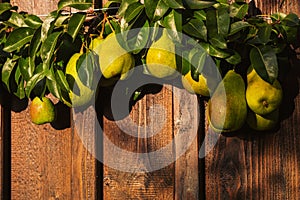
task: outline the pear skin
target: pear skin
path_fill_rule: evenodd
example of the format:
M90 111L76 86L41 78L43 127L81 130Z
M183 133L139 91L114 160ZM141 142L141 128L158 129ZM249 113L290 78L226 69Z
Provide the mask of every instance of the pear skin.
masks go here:
M109 79L113 77L120 76L122 80L128 77L129 73L129 72L135 65L135 60L132 54L128 52L123 48L121 46L118 41L116 36L115 33L110 33L104 40L100 42L98 42L98 46L93 48L93 50L97 53L99 57L99 61L100 69L103 75L106 79Z
M167 33L167 29L164 29L162 34L160 38L151 45L147 53L146 58L146 62L148 71L154 76L158 78L172 78L176 76L178 74L176 70L177 68L176 62L175 45L173 41L169 38Z
M279 109L276 109L276 110L266 115L259 115L255 113L252 111L248 111L247 120L246 120L249 127L257 131L266 131L271 130L275 128L279 121Z
M40 97L35 97L32 101L30 105L29 112L31 121L35 124L39 125L47 123L53 122L55 118L55 109L53 104L51 100L46 97L38 98Z
M276 80L271 84L265 81L258 75L254 69L251 70L253 71L248 72L247 77L247 82L246 97L247 103L250 109L255 113L259 115L265 115L270 113L276 110L280 105L282 101L283 95L282 88L278 80Z
M219 84L216 89L208 103L208 118L211 126L215 131L220 132L230 132L235 131L241 128L244 124L246 120L247 114L247 107L245 95L245 84L243 78L233 70L229 70L223 79Z

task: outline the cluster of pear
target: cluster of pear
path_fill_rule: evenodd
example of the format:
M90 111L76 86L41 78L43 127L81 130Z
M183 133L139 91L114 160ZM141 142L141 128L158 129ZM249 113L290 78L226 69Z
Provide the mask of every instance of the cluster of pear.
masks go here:
M263 80L250 65L246 79L247 79L246 84L242 76L233 70L229 70L221 81L214 90L209 92L212 94L208 102L208 117L211 127L218 132L231 132L236 131L243 127L246 122L249 127L257 131L266 131L274 129L278 125L279 119L279 107L282 101L283 95L282 88L278 80L276 80L271 84ZM202 91L208 91L207 85L202 83L199 78L198 87L202 88ZM194 90L194 92L205 96L208 93L205 93Z

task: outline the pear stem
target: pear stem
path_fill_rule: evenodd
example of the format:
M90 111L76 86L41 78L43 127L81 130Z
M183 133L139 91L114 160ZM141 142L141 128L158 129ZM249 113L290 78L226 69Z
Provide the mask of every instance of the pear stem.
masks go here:
M269 105L267 101L265 99L263 102L263 106L267 108L268 108Z

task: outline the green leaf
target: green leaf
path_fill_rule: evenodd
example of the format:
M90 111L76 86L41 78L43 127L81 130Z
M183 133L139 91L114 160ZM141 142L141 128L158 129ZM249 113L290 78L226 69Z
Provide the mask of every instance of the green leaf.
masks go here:
M203 21L206 20L206 12L203 10L196 10L193 15L195 18Z
M47 16L42 25L41 35L41 39L43 43L44 42L49 34L51 33L54 28L55 21L58 17L58 13L54 11L52 12Z
M73 38L73 42L74 41L79 32L83 27L83 24L86 18L86 15L82 13L76 13L74 14L73 14L69 21L68 26L68 28L67 33Z
M217 9L207 11L207 24L208 34L210 38L214 38L217 35L224 37L227 37L229 31L230 25L230 17L227 9L223 7L220 7Z
M214 36L213 38L209 39L209 42L214 46L221 49L227 49L227 44L226 40L222 37L218 37L220 36L218 35Z
M27 25L32 28L36 29L40 27L41 26L43 22L38 16L34 15L27 15L24 21L26 25Z
M164 0L144 0L146 14L150 20L156 21L162 18L168 10L170 8L165 4Z
M206 60L207 54L204 50L198 48L194 48L190 51L189 56L189 61L191 65L191 69L192 71L197 73L201 73L204 66Z
M55 72L55 76L58 84L59 84L61 89L67 92L71 91L70 90L69 84L68 84L65 73L61 70L56 70Z
M256 36L251 40L250 39L249 43L254 44L262 44L264 45L271 41L270 36L271 38L272 29L272 25L270 24L265 23L263 24L258 27L258 31Z
M235 53L228 58L226 58L226 61L231 64L233 65L237 65L237 64L241 63L242 59L239 53L235 51L233 52Z
M242 4L234 3L232 4L231 4L229 8L230 10L230 17L234 17L239 19L243 19L246 15L248 11L248 7L249 8L248 4L244 3Z
M129 5L127 10L126 10L124 18L127 23L128 23L134 19L138 17L137 16L141 13L144 8L144 5L143 5L138 2L134 3Z
M95 63L94 54L92 53L83 53L79 58L76 63L77 73L80 80L84 85L90 88L93 86L94 76L95 67Z
M41 58L44 64L44 69L50 67L50 63L53 56L54 52L55 51L57 42L59 38L62 33L63 32L55 32L51 34L50 34L42 44L41 49Z
M118 10L118 13L120 17L124 17L125 13L129 6L130 5L134 3L139 2L139 0L123 0Z
M25 22L25 18L23 17L24 16L16 12L12 12L11 15L11 16L8 21L9 25L16 28L19 27L28 27L28 26Z
M200 43L200 46L211 56L219 58L227 58L231 55L229 53L224 51L224 50L219 49L207 43L202 43L204 42Z
M6 86L9 92L10 90L10 77L12 73L14 68L16 65L16 61L13 59L8 58L6 62L4 64L2 68L2 73L1 75L2 81Z
M295 14L293 13L291 13L287 15L282 21L283 24L287 26L299 26L300 21L299 17Z
M169 7L173 9L180 9L184 8L183 5L182 0L164 0L165 4Z
M33 67L29 65L29 57L25 58L20 58L18 64L18 69L19 69L21 74L24 79L24 80L29 81L29 79L33 76L34 70L34 68Z
M272 20L272 22L281 21L286 17L286 14L282 13L275 13L270 16Z
M181 42L182 36L181 31L182 33L182 15L178 12L176 10L172 10L168 15L164 17L163 22L164 27L168 29L170 29L173 31L169 32L169 33L174 40L174 41Z
M248 27L253 26L247 22L243 21L238 21L233 23L232 22L229 35L231 35L235 34L240 31L243 30Z
M35 67L35 59L37 55L37 53L42 42L41 41L41 27L37 29L34 34L31 40L29 48L29 52L30 56L29 61L30 68L34 69Z
M45 78L47 71L41 71L41 72L34 74L26 84L25 91L27 97L30 97L30 95L33 89L34 89L38 82L42 81Z
M21 78L20 79L17 83L17 90L18 91L14 92L14 95L18 97L20 99L24 99L26 97L25 93L24 84L24 80L25 79Z
M56 98L61 99L61 89L59 85L58 85L55 77L55 73L53 67L51 67L51 70L50 68L48 75L47 73L46 85L48 89Z
M185 25L184 23L183 30L184 32L189 35L199 39L203 39L203 40L207 41L207 30L205 25L203 21L197 18L189 20Z
M92 0L60 0L58 3L58 11L59 11L66 7L70 7L80 10L85 10L91 7L93 2Z
M0 3L0 15L5 12L11 10L12 7L10 3L6 3L2 2L4 3Z
M257 47L255 46L251 49L250 53L250 57L251 63L253 67L261 78L266 81L270 83L274 83L272 82L277 78L278 74L278 66L276 54L272 48L273 47L267 46L261 46Z
M212 6L217 2L213 1L209 1L195 0L194 0L186 0L184 1L185 7L192 9L200 9L198 10L208 8Z
M3 50L8 52L12 52L21 48L30 41L33 35L34 31L34 29L27 27L16 28L13 32L12 31L9 35L5 44L5 46Z

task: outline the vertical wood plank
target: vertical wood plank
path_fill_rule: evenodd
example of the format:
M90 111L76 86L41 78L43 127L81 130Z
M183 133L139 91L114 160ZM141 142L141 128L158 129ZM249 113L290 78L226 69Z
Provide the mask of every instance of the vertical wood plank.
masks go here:
M23 0L10 0L10 3L15 6L18 6L18 11L23 11L27 12L31 14L40 15L46 15L52 11L57 9L57 4L59 0L42 0L44 1L38 0L34 0L26 1L26 2Z
M200 112L200 108L198 105L197 96L190 94L185 90L174 87L174 96L173 100L174 112L174 137L178 136L177 134L185 135L182 140L175 144L176 146L176 152L180 152L185 149L187 144L191 139L192 137L196 135L192 143L182 156L177 159L175 165L175 200L182 200L186 199L193 200L199 199L200 196L199 191L199 176L202 176L204 174L200 174L199 167L198 150L199 142L197 133L199 132L198 129L200 124L201 116L199 116Z
M226 137L221 135L217 144L205 159L206 168L206 199L300 199L300 189L299 185L300 177L300 153L299 149L300 143L300 137L298 127L298 123L300 119L300 111L299 81L300 71L298 67L300 62L299 58L298 60L292 60L293 66L291 70L282 83L284 94L284 99L281 108L281 118L280 129L271 133L258 133L254 131L245 129L241 131L238 136ZM262 1L254 0L257 7L264 13L273 13L278 11L286 13L293 12L300 14L299 4L298 1ZM208 129L206 134L212 134Z
M126 151L136 153L136 169L146 167L138 161L140 160L138 153L149 153L160 149L171 142L173 137L173 122L172 93L172 87L163 87L161 91L155 95L149 94L139 101L137 103L133 108L129 117L132 119L135 124L140 126L139 128L130 126L124 118L123 127L127 125L127 130L131 130L133 133L137 133L139 137L130 136L119 128L116 122L105 118L103 127L105 136L109 138L110 141L118 147ZM152 172L151 168L147 169L151 172L127 172L121 171L122 167L114 169L108 166L104 165L103 190L103 199L161 199L170 200L174 198L174 164L170 164L170 165ZM110 159L115 159L122 165L126 164L126 157L112 157L112 156L107 143L104 143L104 164ZM166 152L162 155L161 155L155 159L149 157L143 160L148 160L150 166L155 166L160 165L163 160L172 156L172 152ZM141 136L147 136L150 132L154 130L156 134L148 138L141 138ZM151 108L156 108L158 108L153 111ZM150 128L143 128L147 125ZM155 131L160 129L162 129L158 132ZM161 108L165 108L163 112Z

